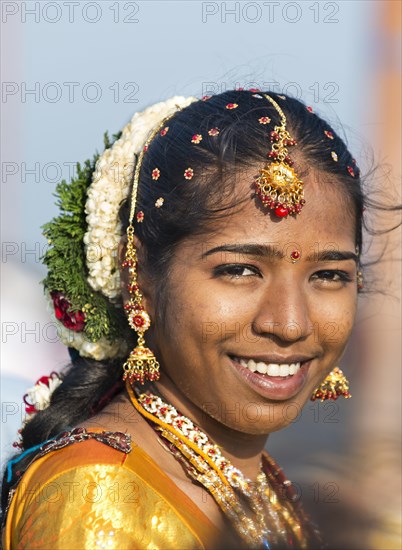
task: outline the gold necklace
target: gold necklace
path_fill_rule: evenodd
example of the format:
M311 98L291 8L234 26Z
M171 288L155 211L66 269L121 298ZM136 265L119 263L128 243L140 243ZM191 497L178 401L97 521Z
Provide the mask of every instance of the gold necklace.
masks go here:
M136 386L134 391L128 381L126 386L131 402L140 414L150 422L159 435L167 444L168 449L181 464L190 477L202 485L209 491L240 537L248 548L308 548L313 543L322 544L317 530L311 525L299 504L290 482L269 455L265 451L261 458L260 471L255 482L247 478L223 456L219 447L211 441L207 435L187 417L181 414L171 405L163 401L161 397L150 392L141 392Z

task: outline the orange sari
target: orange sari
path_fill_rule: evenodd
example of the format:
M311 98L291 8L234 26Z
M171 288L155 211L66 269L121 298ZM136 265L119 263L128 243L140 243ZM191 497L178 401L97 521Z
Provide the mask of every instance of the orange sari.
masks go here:
M98 548L117 549L202 549L216 547L222 534L191 500L173 482L146 453L133 442L131 451L127 453L93 439L89 439L51 452L33 461L22 477L12 498L3 532L3 545L5 550L26 549L94 549ZM90 429L91 433L102 431Z

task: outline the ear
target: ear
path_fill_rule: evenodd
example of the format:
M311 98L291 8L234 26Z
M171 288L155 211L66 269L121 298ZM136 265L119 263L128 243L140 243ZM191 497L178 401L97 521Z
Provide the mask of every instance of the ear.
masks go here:
M137 283L143 296L143 304L145 309L151 317L152 321L154 318L154 295L152 286L149 280L145 275L144 270L141 265L141 258L144 258L144 248L141 242L135 234L134 237L134 244L136 248L138 261L137 266ZM127 243L127 236L125 233L120 240L118 248L118 260L120 276L120 286L122 294L123 304L125 305L130 300L130 294L127 287L130 281L130 275L127 267L122 267L122 264L125 258Z

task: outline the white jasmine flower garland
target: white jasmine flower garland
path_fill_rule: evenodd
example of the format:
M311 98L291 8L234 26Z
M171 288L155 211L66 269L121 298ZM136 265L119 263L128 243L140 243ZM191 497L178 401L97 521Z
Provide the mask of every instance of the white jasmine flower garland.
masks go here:
M141 112L135 114L129 124L123 129L121 138L116 141L111 148L106 150L97 162L93 182L89 188L86 206L88 229L84 238L89 273L88 282L94 290L99 291L115 303L121 296L119 271L117 263L117 248L123 232L118 217L118 213L121 202L128 197L133 176L135 155L140 153L151 131L157 127L163 119L176 111L178 106L182 109L197 99L177 96L164 102L158 103Z

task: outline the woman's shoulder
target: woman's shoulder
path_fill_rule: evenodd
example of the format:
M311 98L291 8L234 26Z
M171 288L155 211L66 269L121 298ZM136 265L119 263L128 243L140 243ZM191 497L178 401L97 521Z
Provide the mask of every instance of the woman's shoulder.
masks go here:
M101 429L78 428L48 443L48 449L43 449L21 477L12 497L3 536L4 548L94 548L98 547L122 548L169 547L203 548L210 529L205 517L185 495L176 491L173 483L150 457L124 433L105 431Z
M7 467L10 475L13 469L19 482L14 486L13 492L24 490L28 486L40 486L50 482L54 479L67 474L72 473L82 468L98 465L123 465L132 448L130 435L119 432L113 432L100 429L88 429L81 426L70 431L66 431L32 448L26 450L20 455L10 461ZM18 467L24 457L25 469L21 472ZM30 455L34 458L26 463Z

